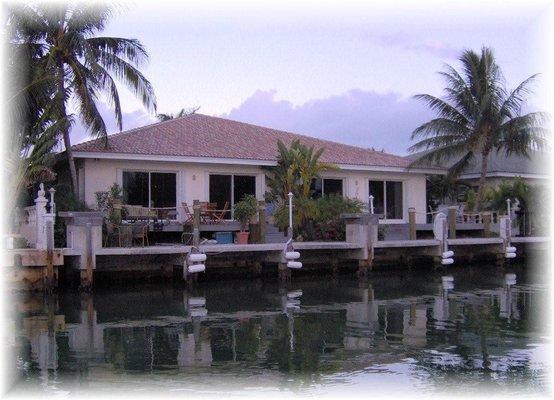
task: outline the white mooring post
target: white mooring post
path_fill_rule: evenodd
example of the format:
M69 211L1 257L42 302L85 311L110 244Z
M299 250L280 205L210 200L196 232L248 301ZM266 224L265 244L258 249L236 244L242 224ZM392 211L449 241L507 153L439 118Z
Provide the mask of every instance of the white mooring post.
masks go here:
M37 194L37 198L35 199L36 211L36 249L47 250L47 235L45 223L45 216L47 213L46 204L47 206L48 201L45 196L44 184L42 182L39 186L39 190Z
M288 193L289 203L289 219L288 238L291 239L292 239L293 235L293 230L292 203L293 193L291 192Z
M374 197L375 196L371 195L369 197L369 202L370 210L369 208L370 214L374 214L374 205L373 203Z
M508 199L506 199L507 207L507 215L511 220L511 201L508 197Z

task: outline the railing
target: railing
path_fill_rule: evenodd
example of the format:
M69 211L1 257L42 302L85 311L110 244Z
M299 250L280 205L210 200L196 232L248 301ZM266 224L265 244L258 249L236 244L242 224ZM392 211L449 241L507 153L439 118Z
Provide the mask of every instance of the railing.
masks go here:
M500 211L491 211L489 212L467 213L460 214L462 215L457 216L457 223L468 223L483 224L485 215L491 215L491 223L495 224L499 222L501 216Z
M36 206L30 206L24 208L21 216L19 228L19 232L27 241L33 247L36 243L37 236L36 215Z

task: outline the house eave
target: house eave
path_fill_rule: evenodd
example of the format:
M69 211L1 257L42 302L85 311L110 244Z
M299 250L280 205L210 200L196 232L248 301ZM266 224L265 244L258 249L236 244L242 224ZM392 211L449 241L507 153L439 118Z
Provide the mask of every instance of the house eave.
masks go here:
M271 160L247 159L232 158L210 157L177 156L169 155L160 155L117 153L91 152L73 151L73 158L90 159L123 160L136 161L173 162L186 163L209 164L243 165L266 166L276 166L278 162ZM396 172L405 173L432 174L445 174L447 170L420 168L413 168L409 169L405 167L377 166L353 164L336 164L340 169L354 171Z

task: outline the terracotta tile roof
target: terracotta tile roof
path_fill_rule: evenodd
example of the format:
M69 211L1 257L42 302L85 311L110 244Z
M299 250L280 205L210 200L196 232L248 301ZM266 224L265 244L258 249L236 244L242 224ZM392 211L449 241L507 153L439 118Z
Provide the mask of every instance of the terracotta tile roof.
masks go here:
M73 151L130 154L224 158L275 161L277 157L277 141L280 140L288 145L295 139L299 139L303 145L326 148L320 160L331 163L368 166L405 167L410 163L406 158L390 154L358 147L258 126L226 119L197 114L187 116L134 129L109 136L108 148L105 148L100 140L93 140L72 146Z

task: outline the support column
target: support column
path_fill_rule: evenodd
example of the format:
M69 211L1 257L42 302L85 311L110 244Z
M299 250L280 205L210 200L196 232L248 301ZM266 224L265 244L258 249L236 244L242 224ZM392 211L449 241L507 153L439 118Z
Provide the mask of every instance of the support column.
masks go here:
M266 243L267 222L266 221L266 205L264 200L258 202L258 216L259 232L260 238L259 243Z
M409 240L416 240L417 233L416 232L416 209L412 207L411 206L408 210L409 218Z
M483 222L483 229L484 237L490 237L491 235L491 213L489 212L485 212L482 214Z
M289 282L291 279L291 275L290 270L287 266L287 263L280 262L278 265L278 269L279 281L282 282Z
M456 238L456 217L457 207L455 206L450 206L452 207L448 207L448 214L447 221L448 219L449 238L454 239Z
M80 274L80 290L89 291L92 289L93 281L93 272L96 268L96 250L102 248L102 229L103 217L100 212L60 212L58 215L66 220L66 231L68 247L73 249L80 254L79 270Z
M360 249L354 258L358 260L358 276L362 277L367 275L367 273L372 267L374 253L373 244L377 241L378 223L378 216L373 214L363 213L357 214L344 214L340 216L345 219L346 231L346 242L353 243L360 245Z
M199 200L194 200L193 203L193 246L199 246L200 240L200 233L199 229L200 225L200 208L201 208Z

